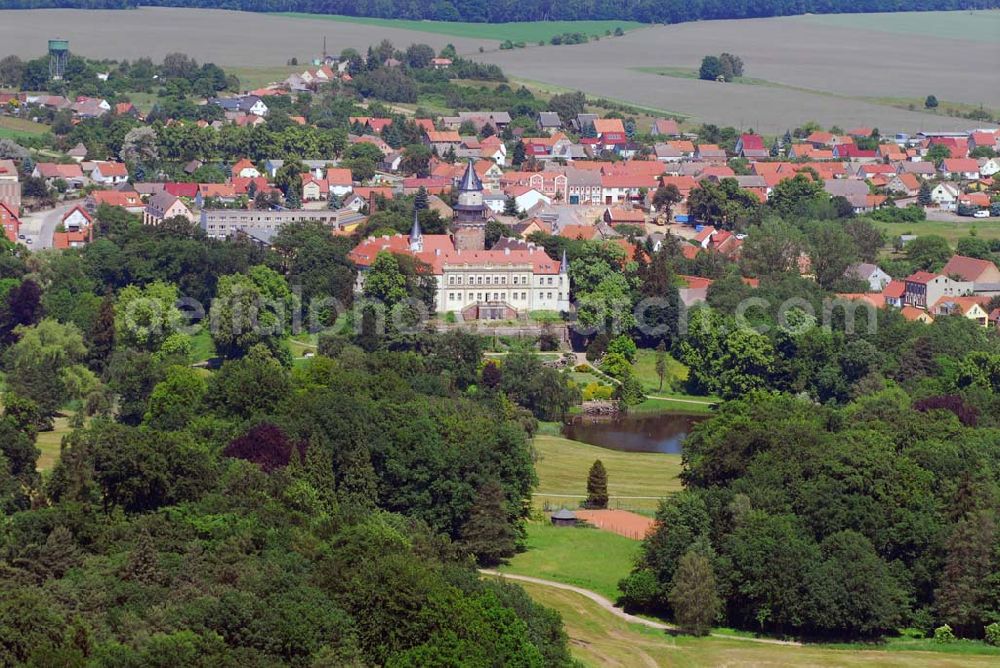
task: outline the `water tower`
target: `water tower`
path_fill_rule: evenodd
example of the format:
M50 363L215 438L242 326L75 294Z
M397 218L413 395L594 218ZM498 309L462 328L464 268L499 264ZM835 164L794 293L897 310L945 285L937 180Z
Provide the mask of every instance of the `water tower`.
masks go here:
M48 41L48 50L50 58L49 68L50 70L50 78L54 80L60 80L63 78L69 58L69 44L68 40L62 39L53 39Z

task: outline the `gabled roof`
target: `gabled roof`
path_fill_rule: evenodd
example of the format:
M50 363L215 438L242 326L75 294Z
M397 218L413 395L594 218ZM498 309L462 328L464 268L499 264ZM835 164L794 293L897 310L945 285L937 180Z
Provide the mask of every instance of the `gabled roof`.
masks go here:
M126 165L122 163L114 162L98 162L95 167L100 171L101 175L107 177L127 177L128 173Z
M939 274L923 271L918 271L906 277L905 281L915 283L925 284L941 276Z
M901 299L905 292L905 282L898 280L891 280L884 288L882 294L884 298Z
M982 274L992 269L995 273L997 269L995 264L989 261L960 255L953 255L943 268L940 273L946 276L958 275L964 281L968 281L973 282L977 281Z
M593 121L594 128L598 135L603 135L607 133L619 133L623 135L625 134L625 128L622 119L602 119L598 118Z

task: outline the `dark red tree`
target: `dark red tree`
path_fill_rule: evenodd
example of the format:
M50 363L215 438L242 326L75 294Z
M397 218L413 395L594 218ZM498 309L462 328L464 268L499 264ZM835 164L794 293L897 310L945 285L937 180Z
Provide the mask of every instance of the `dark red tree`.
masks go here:
M277 426L270 423L262 423L250 429L246 434L231 441L226 447L223 454L230 457L243 459L257 464L265 472L270 472L288 465L291 459L295 445L289 438L285 432ZM298 444L299 453L304 455L304 444Z
M930 397L917 401L913 405L914 409L923 412L938 409L950 411L955 414L963 425L970 427L976 427L978 420L978 409L965 403L961 396L955 395L940 395Z

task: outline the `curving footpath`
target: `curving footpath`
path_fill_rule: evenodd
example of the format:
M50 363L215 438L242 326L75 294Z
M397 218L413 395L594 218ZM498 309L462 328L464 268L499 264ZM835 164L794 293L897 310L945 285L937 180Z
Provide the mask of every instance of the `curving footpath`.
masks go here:
M640 624L655 629L667 631L681 631L679 627L669 624L632 615L617 607L608 599L595 592L579 587L558 582L534 577L500 572L492 569L478 569L481 574L500 577L574 592L589 599L608 612L630 623ZM795 646L801 646L800 642L772 639L747 637L718 633L709 633L713 637L738 641Z

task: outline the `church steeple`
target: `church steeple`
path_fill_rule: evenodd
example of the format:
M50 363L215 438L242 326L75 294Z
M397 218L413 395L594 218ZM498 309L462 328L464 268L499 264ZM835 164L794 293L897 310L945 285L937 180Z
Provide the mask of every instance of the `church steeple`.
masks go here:
M483 189L483 185L474 167L474 161L470 158L467 163L466 169L464 173L459 186L459 190L463 192L481 192Z
M421 252L423 249L423 243L422 234L419 222L418 210L414 208L413 224L411 230L409 239L410 245L410 250L413 252Z

